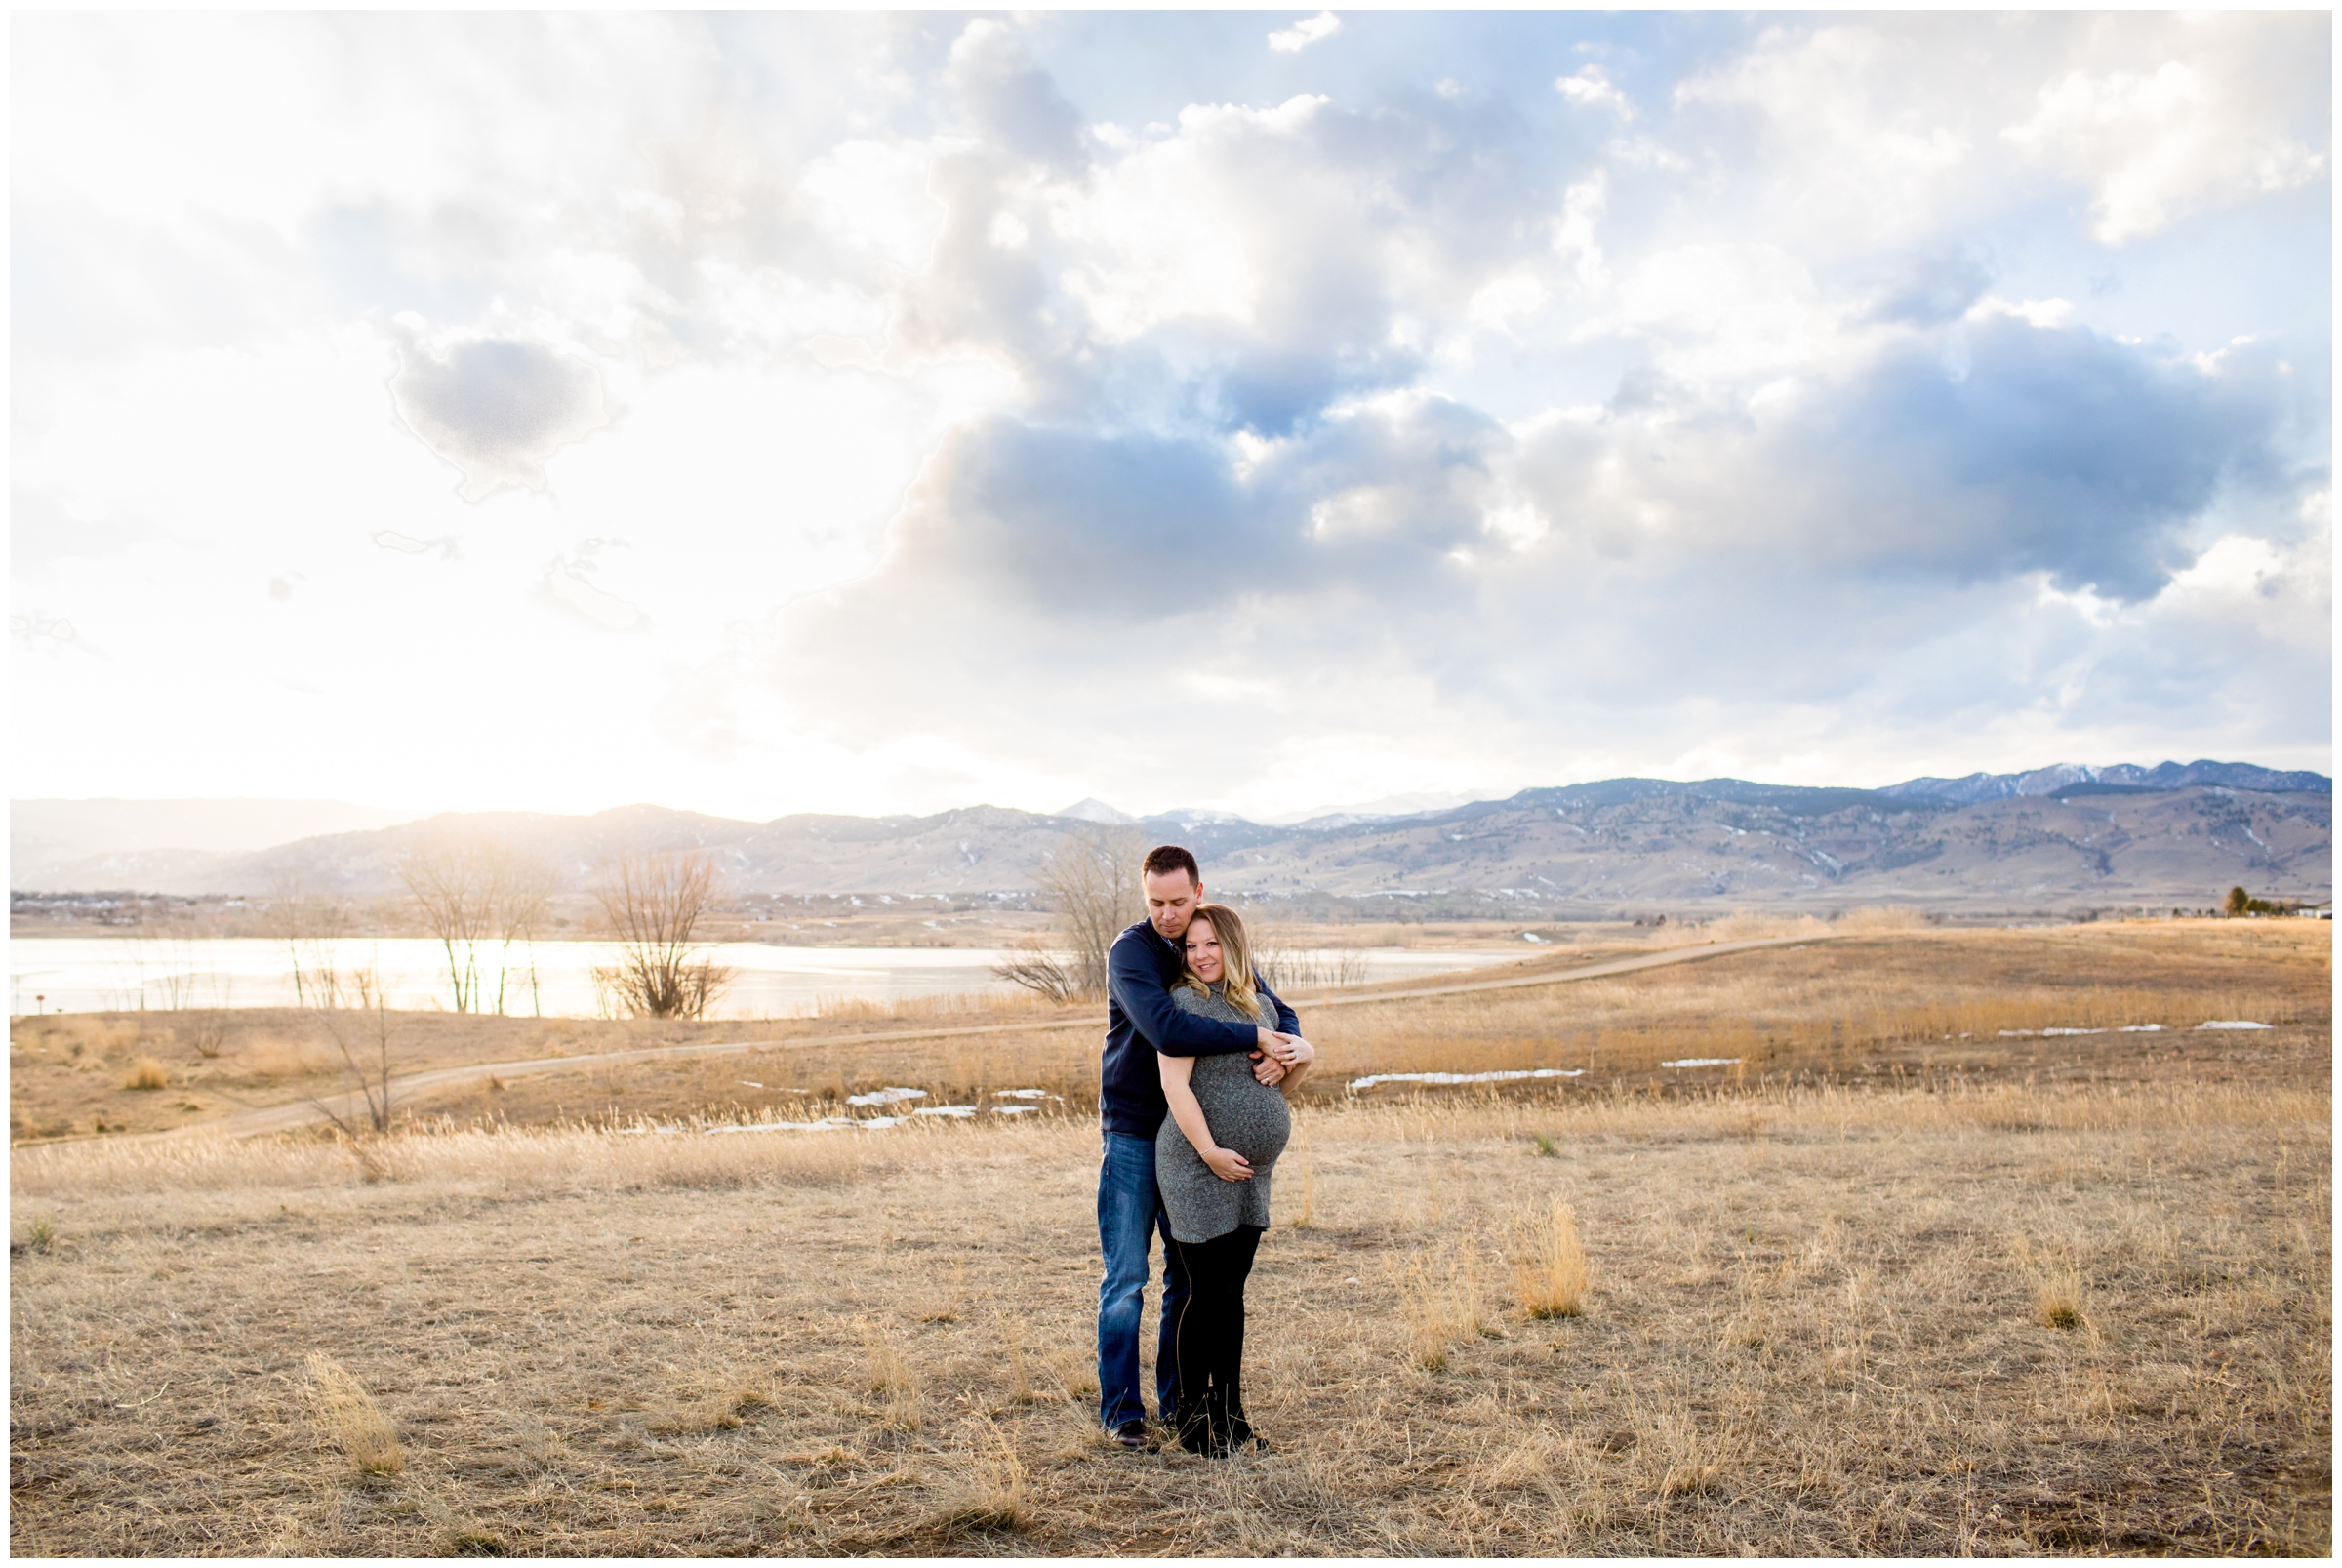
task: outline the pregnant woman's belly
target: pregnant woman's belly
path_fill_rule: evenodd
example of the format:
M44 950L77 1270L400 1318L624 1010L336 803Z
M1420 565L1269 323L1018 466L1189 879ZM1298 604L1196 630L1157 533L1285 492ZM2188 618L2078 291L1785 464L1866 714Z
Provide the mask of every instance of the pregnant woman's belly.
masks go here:
M1198 1059L1191 1083L1216 1143L1243 1156L1257 1172L1267 1169L1281 1153L1290 1136L1290 1114L1284 1096L1275 1088L1261 1084L1253 1075L1251 1061L1242 1053Z

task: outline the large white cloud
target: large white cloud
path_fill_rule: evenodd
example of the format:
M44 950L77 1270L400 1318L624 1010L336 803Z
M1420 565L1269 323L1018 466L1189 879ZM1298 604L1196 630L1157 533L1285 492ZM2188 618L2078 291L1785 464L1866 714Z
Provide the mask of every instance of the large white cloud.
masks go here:
M2327 292L2317 258L2247 293L2215 261L2226 223L2322 245L2324 18L1877 18L1706 28L1688 50L1637 20L1495 19L1484 55L1433 61L1371 15L1308 52L1264 50L1257 20L1225 20L1244 65L1198 44L1182 103L1135 92L1156 47L1115 21L917 17L24 18L18 35L15 694L20 724L71 729L92 711L147 717L38 763L47 792L363 794L423 804L593 805L635 796L733 810L928 808L975 798L1280 805L1680 767L1841 780L2167 750L2321 764L2330 646Z

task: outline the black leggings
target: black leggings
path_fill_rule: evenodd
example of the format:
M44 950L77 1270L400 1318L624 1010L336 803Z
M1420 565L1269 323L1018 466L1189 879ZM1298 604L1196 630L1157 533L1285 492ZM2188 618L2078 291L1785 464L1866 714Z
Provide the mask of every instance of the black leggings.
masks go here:
M1240 1385L1244 1333L1244 1290L1264 1228L1242 1225L1230 1233L1198 1243L1174 1241L1190 1282L1190 1294L1175 1327L1174 1347L1181 1398L1190 1402L1201 1399L1207 1387L1219 1386L1235 1397Z

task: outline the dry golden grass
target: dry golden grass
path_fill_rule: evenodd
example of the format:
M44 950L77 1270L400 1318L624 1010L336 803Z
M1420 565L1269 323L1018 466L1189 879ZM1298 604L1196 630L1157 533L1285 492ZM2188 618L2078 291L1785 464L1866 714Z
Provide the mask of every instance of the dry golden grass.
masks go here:
M974 1531L1012 1531L1025 1521L1029 1507L1028 1473L1010 1438L989 1414L980 1414L968 1423L970 1428L965 1479L955 1490L947 1486L944 1505L938 1521L947 1537L958 1537Z
M172 1130L218 1120L247 1108L302 1102L350 1086L346 1066L316 1017L287 1008L31 1017L11 1022L11 1136L18 1144L110 1132ZM423 1012L390 1015L394 1070L407 1074L474 1064L564 1057L716 1040L799 1038L938 1026L986 1026L1030 1020L1038 1030L1075 1017L1004 999L954 1012L948 997L888 1014L850 1006L828 1018L706 1021L540 1019ZM514 1079L511 1099L493 1098L483 1078L420 1109L547 1121L608 1111L626 1099L626 1073L610 1079L583 1071L549 1080ZM735 1080L762 1074L725 1070L740 1059L707 1057L688 1082L693 1109L737 1099L773 1108L788 1099L781 1090L747 1092ZM119 1064L131 1054L147 1054L169 1065L182 1096L133 1095L122 1090ZM1065 1037L1095 1033L1094 1022L1083 1012ZM669 1106L627 1105L626 1111L666 1113Z
M1126 1456L1095 1441L1087 1362L1094 1291L1094 1128L1075 1123L904 1125L882 1134L671 1136L480 1130L388 1140L373 1183L348 1148L325 1143L44 1146L16 1154L17 1205L54 1219L55 1247L15 1265L13 1548L25 1552L530 1550L601 1553L1019 1550L1477 1553L2323 1550L2330 1543L2330 1100L2322 1088L2221 1085L1772 1089L1664 1100L1459 1101L1302 1110L1318 1170L1314 1225L1272 1230L1256 1276L1250 1405L1280 1452L1216 1468L1175 1454ZM407 1470L361 1488L338 1483L276 1377L334 1346L403 1431ZM1568 1202L1602 1284L1573 1319L1491 1307L1483 1282L1518 1250L1520 1215ZM2089 1285L2081 1330L2036 1320L2042 1264L2064 1258ZM957 1280L972 1309L930 1315Z
M903 1432L918 1431L924 1421L924 1380L897 1337L885 1326L864 1318L856 1324L869 1367L868 1389L883 1401L880 1407L885 1424Z
M1569 1204L1556 1196L1549 1213L1528 1226L1528 1235L1514 1266L1515 1301L1531 1318L1544 1319L1578 1316L1583 1312L1591 1276L1587 1257Z
M2330 957L2314 933L2277 922L2207 922L2201 926L2111 925L2045 931L1911 931L1754 952L1565 985L1302 1010L1305 1027L1326 1055L1301 1095L1313 1104L1341 1100L1355 1077L1434 1068L1459 1073L1547 1067L1583 1071L1562 1092L1602 1093L1619 1084L1673 1093L1719 1078L1897 1081L1908 1076L2020 1080L2031 1074L2265 1076L2269 1050L2306 1059L2306 1038L2330 1023ZM579 1068L514 1081L502 1093L478 1081L406 1101L413 1116L491 1117L517 1124L645 1115L667 1120L796 1119L840 1108L847 1094L894 1083L929 1090L928 1104L988 1106L1000 1088L1037 1088L1057 1097L1044 1106L1078 1117L1094 1110L1099 1024L1093 1016L1040 1013L1027 1029L971 1037L817 1046L785 1043L747 1054ZM2196 1033L2192 1025L2213 1017L2261 1019L2288 1025L2273 1037ZM1691 1058L1740 1059L1725 1068L1675 1069L1660 1064ZM2041 1028L2106 1027L2104 1036L2043 1036ZM1398 1083L1361 1092L1385 1099L1420 1092ZM2120 1033L2142 1022L2163 1025L2161 1033ZM943 1015L900 1024L953 1024Z
M358 1472L370 1475L396 1475L405 1468L405 1456L393 1427L361 1383L337 1361L321 1352L311 1351L304 1360L308 1377L307 1393L317 1424Z
M166 1065L151 1057L141 1056L132 1061L123 1087L135 1091L156 1091L168 1088L171 1074Z
M1339 1099L1354 1077L1429 1068L1468 1072L1546 1067L1580 1071L1567 1093L1785 1076L1827 1080L2092 1074L2257 1075L2268 1048L2301 1054L2302 1032L2330 1025L2330 928L2286 921L2140 922L2017 931L1914 929L1908 912L1854 912L1828 930L1882 923L1893 929L1566 985L1301 1009L1325 1063L1301 1093L1314 1103ZM891 1083L928 1089L931 1104L988 1105L994 1090L1034 1087L1059 1097L1042 1105L1077 1116L1094 1110L1099 1022L1089 1010L944 998L886 1014L855 1004L828 1018L692 1024L407 1015L393 1019L393 1052L401 1072L745 1037L774 1042L753 1052L575 1067L492 1081L486 1073L400 1099L405 1116L529 1125L573 1121L799 1119L855 1092ZM12 1132L18 1142L189 1126L346 1087L346 1073L311 1021L296 1013L255 1010L225 1014L74 1015L20 1021L12 1035ZM140 1048L172 1065L179 1096L126 1093L112 1060ZM1010 1025L1006 1031L949 1039L805 1045L816 1036ZM2289 1025L2276 1039L2195 1033L2206 1018L2251 1018ZM1536 964L1561 970L1635 948L1552 952ZM193 1033L223 1018L229 1030L204 1057ZM1723 1069L1669 1069L1662 1063L1706 1058L1738 1061ZM2097 1036L2041 1036L2042 1028L2107 1028ZM1418 1092L1393 1084L1365 1092L1385 1098ZM2162 1033L2119 1033L2142 1023L2163 1025ZM1704 944L1722 924L1679 934Z
M1311 1031L1338 1066L1303 1104L1253 1286L1247 1404L1278 1452L1221 1464L1115 1450L1094 1427L1095 1139L1072 1074L1094 1070L1095 1029L801 1054L806 1095L727 1108L684 1080L606 1081L607 1115L419 1126L388 1139L47 1143L13 1152L11 1548L26 1554L853 1553L1642 1554L2323 1552L2331 1548L2331 1121L2326 955L2292 939L2086 927L2081 933L1896 933L1570 987L1415 1004L1396 1006L1326 1011ZM1620 1068L1536 1094L1477 1087L1344 1098L1356 1071L1536 1061L1553 1043L1687 1056L1738 1012L1784 1049L1755 1073ZM733 1130L889 1080L937 1090L1064 1083L1068 1114L911 1121L881 1132ZM2171 1022L2264 1017L2276 1031L1942 1042L1913 1024L1940 1008L2071 1025L2153 1004ZM404 1453L402 1471L364 1474L341 1436L320 1445L308 1356L344 1362ZM1576 1267L1577 1316L1539 1316ZM655 1104L698 1108L654 1132L635 1111ZM144 1036L78 1039L120 1056Z
M1391 1266L1399 1307L1407 1327L1410 1361L1414 1365L1433 1372L1447 1368L1453 1347L1481 1334L1485 1320L1484 1300L1479 1259L1474 1250L1444 1244L1429 1255L1419 1254L1400 1262L1394 1258Z
M2038 1255L2028 1239L2020 1235L2016 1244L2017 1255L2031 1276L2035 1319L2043 1326L2060 1330L2081 1329L2087 1324L2082 1312L2083 1289L2080 1273L2070 1253L2061 1250L2046 1256Z
M1464 1073L1542 1067L1583 1070L1582 1089L1617 1081L1683 1081L1660 1063L1688 1059L1735 1060L1740 1074L1838 1078L1918 1073L1976 1076L2087 1065L2114 1053L2117 1076L2134 1076L2141 1057L2185 1057L2184 1074L2203 1076L2208 1063L2255 1048L2234 1035L2199 1035L2194 1026L2210 1019L2245 1019L2322 1029L2331 1025L2331 934L2275 921L2084 925L2044 931L1893 931L1572 984L1565 988L1506 990L1342 1009L1304 1023L1338 1048L1311 1093L1334 1093L1348 1078L1430 1067ZM2041 1036L2049 1029L2107 1029L2101 1036ZM2121 1034L2123 1027L2159 1024L2160 1032ZM1374 1092L1387 1096L1417 1092L1396 1084Z

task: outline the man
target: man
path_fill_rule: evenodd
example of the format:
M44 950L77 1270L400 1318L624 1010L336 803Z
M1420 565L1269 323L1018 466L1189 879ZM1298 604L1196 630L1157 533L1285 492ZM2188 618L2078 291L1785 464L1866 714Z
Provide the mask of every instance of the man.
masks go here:
M1264 986L1258 993L1279 1023L1276 1030L1207 1019L1177 1009L1168 992L1183 968L1182 939L1204 893L1195 857L1180 846L1159 846L1146 856L1142 878L1149 917L1122 932L1109 952L1109 1025L1102 1061L1101 1104L1104 1150L1098 1192L1098 1216L1104 1264L1098 1323L1101 1422L1122 1447L1139 1450L1147 1443L1146 1410L1140 1381L1139 1334L1152 1235L1160 1228L1165 1242L1162 1328L1156 1370L1158 1410L1167 1422L1178 1403L1172 1329L1190 1288L1171 1242L1155 1180L1155 1138L1168 1109L1160 1085L1157 1053L1191 1057L1241 1051L1255 1055L1255 1076L1268 1085L1281 1081L1289 1065L1313 1061L1313 1048L1300 1036L1296 1015Z

